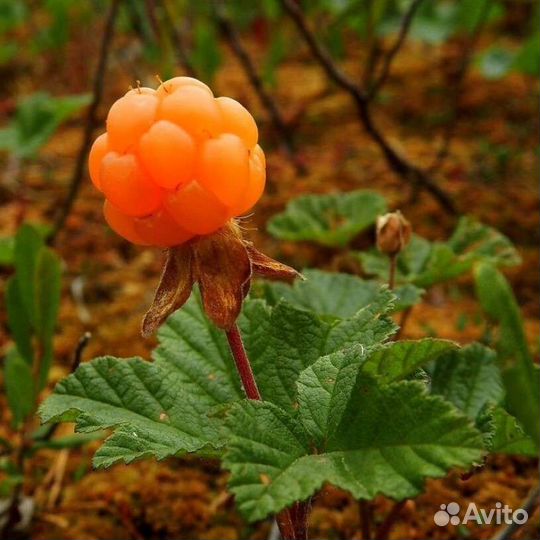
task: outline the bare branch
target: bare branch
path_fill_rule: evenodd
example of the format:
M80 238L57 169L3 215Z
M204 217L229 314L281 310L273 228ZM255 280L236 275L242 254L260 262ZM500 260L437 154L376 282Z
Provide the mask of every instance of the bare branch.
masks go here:
M253 61L243 44L239 35L232 23L225 13L224 7L219 0L215 4L215 15L217 23L222 35L242 67L246 76L250 82L260 101L268 114L276 132L282 140L287 154L292 161L299 173L304 174L305 170L304 166L296 159L294 144L290 129L283 117L275 101L266 89Z
M375 540L385 540L389 535L389 533L407 502L407 498L403 500L395 503L383 522L381 524L376 531Z
M164 21L168 28L172 41L174 47L177 60L188 76L196 77L196 71L191 62L185 48L182 34L179 28L174 23L174 17L170 8L168 0L159 0L164 13Z
M390 72L390 69L394 60L404 43L415 15L419 7L423 0L413 0L408 9L403 17L398 35L394 43L384 58L379 75L368 91L368 99L373 99L380 89L385 83Z
M92 143L93 136L97 122L97 111L102 99L104 82L111 43L113 38L115 23L117 17L120 0L112 0L106 20L105 26L102 37L99 56L94 79L92 101L87 112L86 121L82 141L77 158L76 164L70 182L69 192L54 226L53 231L49 239L49 243L53 244L59 231L63 228L65 222L71 211L80 189L84 174L86 159Z
M461 96L464 84L475 48L492 5L492 0L485 0L482 11L477 20L476 23L464 45L460 63L457 69L452 86L451 104L450 107L451 113L451 117L447 123L440 146L432 163L427 170L433 172L440 168L449 154L452 140L455 134L458 120L461 115L460 106Z
M531 490L526 500L520 506L530 517L540 501L540 487L537 486ZM492 540L510 540L514 534L522 525L512 521L511 524L503 526L492 538Z
M424 171L410 162L395 149L385 137L373 120L370 108L370 103L365 92L345 74L339 68L333 61L329 54L317 40L308 26L300 6L293 0L280 0L282 6L294 22L298 30L306 42L313 55L319 62L331 80L350 94L357 108L359 119L366 131L379 147L385 157L388 164L394 172L410 183L423 189L432 195L449 214L455 215L457 211L453 201L440 187L436 185Z

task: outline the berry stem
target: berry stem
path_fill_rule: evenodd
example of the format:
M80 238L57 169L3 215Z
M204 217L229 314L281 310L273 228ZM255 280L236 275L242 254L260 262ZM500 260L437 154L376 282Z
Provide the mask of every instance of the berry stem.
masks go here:
M390 255L390 259L389 278L388 282L390 290L393 290L395 287L395 279L397 264L397 254Z
M231 352L233 356L237 370L241 380L246 394L249 399L256 400L261 400L261 396L253 373L249 359L246 353L242 338L237 324L235 323L230 330L226 332Z
M241 334L236 322L226 333L227 338L232 355L246 395L248 399L257 400L262 400L243 342ZM276 518L281 534L282 540L305 540L307 537L307 506L303 503L295 503L291 509L285 509L278 513Z

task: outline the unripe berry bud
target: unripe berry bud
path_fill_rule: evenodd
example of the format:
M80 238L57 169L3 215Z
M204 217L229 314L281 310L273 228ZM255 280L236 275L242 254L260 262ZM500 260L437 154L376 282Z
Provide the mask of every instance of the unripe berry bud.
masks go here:
M395 256L405 248L410 242L412 231L411 225L399 211L386 214L377 218L376 229L376 241L377 247L381 252L391 256Z

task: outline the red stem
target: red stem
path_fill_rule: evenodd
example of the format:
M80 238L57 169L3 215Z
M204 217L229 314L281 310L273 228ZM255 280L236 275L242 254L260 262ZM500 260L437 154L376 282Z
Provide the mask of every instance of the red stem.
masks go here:
M237 324L234 324L230 330L226 332L227 337L232 354L247 397L253 400L260 400L262 399L256 383L249 359L248 358L244 347L242 338Z
M246 353L242 338L237 324L234 324L226 334L232 355L245 392L248 398L254 400L262 400L251 366L249 359ZM307 539L307 506L304 510L304 503L295 503L291 509L285 509L278 513L276 517L280 531L283 540L303 540Z

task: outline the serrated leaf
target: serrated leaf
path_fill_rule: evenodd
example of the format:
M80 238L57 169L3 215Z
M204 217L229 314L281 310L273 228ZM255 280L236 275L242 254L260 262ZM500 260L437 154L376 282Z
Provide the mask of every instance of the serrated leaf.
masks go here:
M474 420L486 405L500 403L504 397L504 391L501 379L500 371L497 365L495 352L479 344L475 343L461 349L449 351L438 358L430 371L431 377L431 392L442 396L461 410L470 418Z
M230 485L242 514L251 521L261 519L313 494L327 482L346 490L359 499L370 499L380 494L399 499L416 496L422 489L425 478L443 476L450 467L468 467L480 460L483 454L483 440L481 435L452 405L437 397L427 395L421 383L406 381L380 387L373 378L361 372L358 348L323 357L303 373L299 381L300 406L297 413L288 414L271 403L241 402L234 405L228 424L232 437L223 463L231 472ZM317 444L318 452L312 455L312 444ZM301 430L302 424L307 426L310 432Z
M432 285L456 278L470 271L477 262L484 261L499 266L510 266L520 263L520 256L508 238L492 228L467 217L462 217L448 242L431 242L417 235L413 235L411 243L398 257L396 278L399 283L412 283L419 287L426 288ZM383 280L387 280L389 269L388 257L373 250L357 254L366 273L372 275L376 275Z
M268 226L268 231L275 237L286 240L299 241L304 240L311 241L328 246L344 246L362 231L374 223L378 215L385 213L387 209L386 200L378 194L370 191L359 190L348 193L338 193L323 195L308 195L299 197L289 202L284 212L273 217Z
M34 394L34 383L30 366L18 353L16 349L11 349L6 356L4 366L4 382L7 399L13 418L13 422L15 426L20 426L33 411L35 403Z
M540 408L540 381L527 344L522 318L519 307L508 282L502 274L490 264L479 264L475 269L475 277L476 291L483 308L487 315L498 323L500 328L500 337L497 345L501 366L504 386L506 390L506 401L509 412L517 418L538 446L540 445L540 421L538 412Z
M148 363L138 359L123 360L107 357L83 364L76 372L58 385L54 393L41 408L42 421L76 421L78 429L85 431L120 426L95 455L95 465L106 466L121 460L127 462L150 455L160 458L186 451L194 451L209 445L219 448L224 442L212 417L216 407L243 399L244 395L228 347L225 334L209 322L201 308L199 296L193 295L183 308L170 317L158 333L159 345L154 352L155 363ZM397 329L385 313L392 308L393 295L384 287L376 299L352 318L323 320L312 313L281 303L272 308L259 300L246 301L240 322L246 345L261 393L266 398L292 411L296 402L295 382L302 370L323 355L354 343L362 343L369 346L387 339ZM173 427L161 434L162 425L156 419L163 411ZM141 380L146 381L141 389Z
M394 382L412 375L417 369L451 352L458 351L458 345L454 342L448 340L427 338L422 340L393 342L378 348L369 354L362 366L362 371L375 377L380 384Z
M480 428L486 435L486 444L490 452L515 455L525 455L533 457L537 457L537 449L533 440L526 434L516 418L511 415L501 406L491 406L487 410L482 412L477 422Z
M315 312L319 315L345 318L354 316L358 311L373 301L379 293L380 287L379 282L363 280L356 276L348 274L329 272L313 269L301 271L306 280L296 280L291 285L279 282L264 282L266 300L273 305L281 299L285 299L290 304ZM403 309L417 303L420 299L422 291L413 285L408 284L393 291L396 296L396 310Z
M248 354L261 392L264 398L286 408L294 404L296 393L295 383L301 371L321 356L357 342L369 346L387 339L397 330L394 324L385 314L393 307L393 296L387 289L382 289L374 300L350 319L320 319L314 314L282 302L271 308L261 301L253 300L246 302L239 322ZM207 397L208 404L213 405L233 400L243 395L224 334L217 329L207 320L196 298L192 298L183 309L174 314L159 332L160 345L153 355L159 363L168 365L170 370L174 369L183 382L195 391L198 386Z
M139 458L153 455L159 459L187 451L195 451L220 439L212 424L206 420L205 407L198 402L196 395L188 394L173 374L163 372L157 365L138 358L120 359L109 357L102 357L81 365L76 371L58 384L54 393L40 406L40 414L43 422L54 421L75 421L79 432L90 432L112 427L120 427L119 431L105 441L95 459L96 466L109 466L121 460L127 463Z

